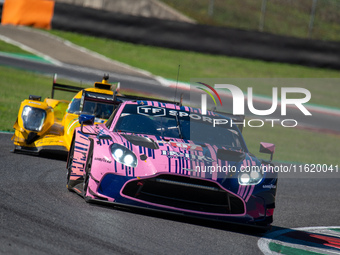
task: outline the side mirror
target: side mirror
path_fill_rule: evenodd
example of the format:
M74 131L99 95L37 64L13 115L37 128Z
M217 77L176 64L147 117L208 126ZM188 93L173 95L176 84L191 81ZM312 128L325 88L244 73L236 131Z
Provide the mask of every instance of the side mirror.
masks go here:
M259 152L262 153L270 154L271 156L270 161L272 161L274 152L275 152L275 145L270 143L261 142L260 144L260 148Z
M87 115L83 114L79 116L79 123L82 125L93 125L94 123L94 121L95 117L91 115Z
M97 135L95 134L89 133L84 131L83 129L83 125L92 125L94 124L95 116L82 114L82 115L79 116L79 122L81 125L81 132L85 134L92 135Z

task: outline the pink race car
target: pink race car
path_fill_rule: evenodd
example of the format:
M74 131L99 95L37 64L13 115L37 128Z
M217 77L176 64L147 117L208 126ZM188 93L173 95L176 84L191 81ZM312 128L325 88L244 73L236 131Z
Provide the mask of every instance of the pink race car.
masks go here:
M135 100L120 102L106 123L94 125L94 116L84 115L79 116L80 127L75 129L67 163L67 188L83 196L86 201L103 201L115 204L163 211L208 219L250 224L256 226L269 226L273 219L277 179L277 174L262 169L272 165L270 161L259 160L249 152L239 128L231 125L216 125L216 119L231 120L212 111L203 116L198 109L164 102ZM260 152L269 153L272 159L275 147L273 144L261 143Z

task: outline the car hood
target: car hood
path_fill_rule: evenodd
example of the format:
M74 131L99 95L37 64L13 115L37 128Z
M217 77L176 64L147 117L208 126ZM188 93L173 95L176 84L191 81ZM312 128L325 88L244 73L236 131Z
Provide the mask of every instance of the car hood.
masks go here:
M138 163L134 170L134 175L138 177L142 177L154 175L160 173L169 173L216 180L220 178L224 179L228 175L232 175L234 171L238 171L243 166L249 166L260 165L260 162L254 157L245 152L210 144L197 144L190 140L177 139L173 138L167 138L149 135L139 135L120 133L115 133L113 137L114 142L123 145L133 151L137 157Z

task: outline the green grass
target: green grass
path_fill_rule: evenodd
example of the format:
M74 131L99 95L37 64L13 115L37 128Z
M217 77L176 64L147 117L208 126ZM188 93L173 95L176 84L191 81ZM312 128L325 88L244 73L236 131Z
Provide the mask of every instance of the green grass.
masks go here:
M47 97L51 97L51 93L53 77L46 76L41 74L29 72L8 67L0 66L0 76L1 74L0 89L1 93L0 98L0 130L5 131L14 131L12 127L15 122L17 116L21 101L28 99L29 95L40 95L43 101ZM75 94L59 91L55 91L55 98L70 100ZM58 80L58 82L73 85L80 85L73 82L62 80Z
M0 53L4 55L18 57L31 60L41 61L46 62L50 62L42 57L40 57L35 55L22 49L21 48L11 44L5 42L1 40L0 41Z
M190 78L280 78L340 78L340 72L336 70L317 68L313 68L296 65L269 62L231 57L168 49L134 44L73 33L53 30L51 33L91 50L97 52L110 58L150 72L155 75L175 80L177 79L178 65L180 65L180 74L179 80L185 82L190 82ZM336 80L330 80L326 83L322 81L322 86L316 80L307 83L308 80L294 80L294 86L307 88L312 92L312 98L310 103L339 107L338 99L333 95L340 94L340 87ZM254 93L271 96L273 84L269 83L253 84L260 82L260 80L254 81L251 83L254 88ZM245 91L249 87L249 83L239 83L236 85ZM276 87L287 86L286 83L282 83Z
M223 26L251 30L258 30L261 13L262 0L214 0L214 12L212 16L208 16L208 6L211 0L160 0L202 24L208 24L218 26ZM307 38L312 4L311 0L288 1L276 0L267 0L264 27L264 32L289 36ZM314 26L312 31L311 38L323 40L333 40L340 41L340 2L333 0L318 0L316 8Z
M336 164L340 165L339 154L339 150L338 148L340 140L340 135L326 134L292 128L285 128L277 125L272 128L270 125L265 125L260 128L256 128L244 127L243 134L249 150L250 151L260 158L269 159L265 154L259 153L260 142L265 142L274 143L276 147L275 149L274 160L292 162L299 162L319 164Z
M52 78L48 79L49 78L37 74L5 67L0 67L1 79L0 88L1 92L0 101L0 130L7 131L13 131L12 127L14 123L20 106L20 102L25 99L31 94L38 95L42 96L42 98L49 96L48 88L51 90Z
M79 45L118 61L149 71L153 74L172 79L176 79L177 75L178 65L181 65L180 76L180 81L189 82L191 78L223 78L227 77L240 78L277 78L281 77L288 78L329 78L340 77L339 71L319 68L313 68L296 65L278 63L224 56L199 53L195 52L176 50L150 46L140 45L79 34L68 32L52 30L51 33L61 37Z
M23 50L20 48L16 46L5 42L1 40L0 41L0 52L12 53L19 54L29 54L33 56L34 55L27 52L28 51Z

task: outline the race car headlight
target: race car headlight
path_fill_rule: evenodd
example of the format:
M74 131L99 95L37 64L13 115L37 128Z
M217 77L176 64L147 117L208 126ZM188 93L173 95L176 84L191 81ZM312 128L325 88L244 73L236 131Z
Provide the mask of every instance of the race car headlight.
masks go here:
M125 147L121 145L117 144L113 144L111 148L111 151L113 156L115 160L122 164L132 167L136 167L137 165L137 158L135 154L132 151Z
M263 178L263 176L261 172L259 171L252 171L250 172L240 172L238 177L238 181L240 185L255 185L261 182Z
M24 128L31 131L35 131L37 132L41 131L42 127L46 117L46 111L42 109L29 106L25 106L23 109L22 114L22 118L24 126Z

